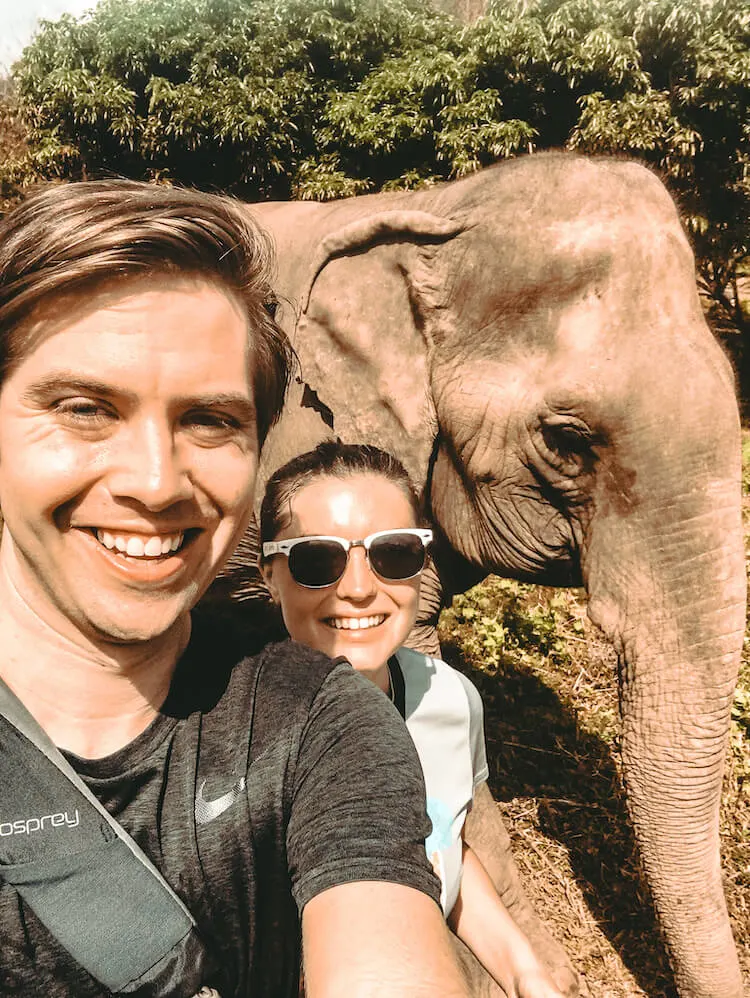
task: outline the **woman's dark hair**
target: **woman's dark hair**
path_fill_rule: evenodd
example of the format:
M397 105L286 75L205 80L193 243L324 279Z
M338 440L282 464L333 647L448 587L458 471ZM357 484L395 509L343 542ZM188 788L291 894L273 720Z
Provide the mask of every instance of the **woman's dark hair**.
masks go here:
M268 481L260 510L260 544L275 539L291 519L291 502L296 493L313 482L323 477L345 478L352 475L365 474L381 476L399 487L410 503L417 525L423 522L420 500L403 464L392 454L368 444L345 444L339 441L326 441L309 451L292 459L277 470Z
M246 205L227 197L138 181L112 180L60 184L48 187L23 202L0 222L0 384L31 347L29 326L37 313L67 295L93 293L157 275L208 281L229 292L246 313L250 335L252 372L260 444L280 414L295 356L288 339L273 319L276 301L271 285L273 254L270 238L253 220Z

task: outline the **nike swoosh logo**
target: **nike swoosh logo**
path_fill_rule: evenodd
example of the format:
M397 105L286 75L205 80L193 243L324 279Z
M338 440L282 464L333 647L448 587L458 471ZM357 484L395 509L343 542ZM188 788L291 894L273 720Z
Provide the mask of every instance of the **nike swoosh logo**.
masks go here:
M206 824L214 820L230 808L239 797L246 791L246 779L243 775L226 793L213 800L207 800L204 795L206 780L204 779L198 789L195 802L195 817L197 824Z

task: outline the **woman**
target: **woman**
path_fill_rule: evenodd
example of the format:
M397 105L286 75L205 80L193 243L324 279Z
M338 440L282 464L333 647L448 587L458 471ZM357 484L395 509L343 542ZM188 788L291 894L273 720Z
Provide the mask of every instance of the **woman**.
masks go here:
M463 825L476 787L487 778L481 698L469 680L446 664L402 646L416 619L420 582L433 532L421 526L418 500L404 467L392 456L372 446L328 442L286 464L269 480L261 511L261 571L292 638L333 656L344 656L392 699L404 718L422 762L427 792L427 810L434 826L425 849L442 883L441 901L450 926L511 998L560 998L560 993L504 906L480 861L463 839Z

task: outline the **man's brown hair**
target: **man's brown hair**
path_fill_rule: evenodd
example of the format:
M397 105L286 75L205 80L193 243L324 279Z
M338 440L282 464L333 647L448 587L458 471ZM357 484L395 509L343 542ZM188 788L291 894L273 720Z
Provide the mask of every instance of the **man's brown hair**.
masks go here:
M274 320L275 299L271 286L273 253L270 239L241 203L227 197L161 185L124 180L69 183L51 186L28 198L0 222L0 384L28 348L28 324L38 309L49 306L56 298L80 292L163 275L206 280L231 293L244 308L250 332L253 361L253 381L260 445L280 414L295 355L288 340Z

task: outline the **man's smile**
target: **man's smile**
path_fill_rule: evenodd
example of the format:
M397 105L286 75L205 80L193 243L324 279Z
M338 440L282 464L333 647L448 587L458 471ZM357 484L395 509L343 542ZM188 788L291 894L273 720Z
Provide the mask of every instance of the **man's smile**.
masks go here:
M93 528L94 534L99 542L108 549L135 558L160 558L176 552L182 545L185 538L185 531L167 534L157 534L145 535L137 533L112 532L99 528Z
M74 526L71 532L82 538L95 559L91 566L91 571L98 572L97 566L106 565L107 576L100 579L105 588L114 580L125 581L129 587L133 585L160 588L165 585L173 586L206 557L212 531L196 528L160 533L139 531L135 532L112 528Z

